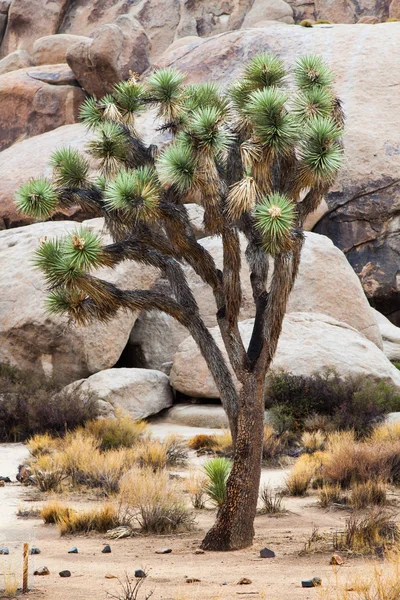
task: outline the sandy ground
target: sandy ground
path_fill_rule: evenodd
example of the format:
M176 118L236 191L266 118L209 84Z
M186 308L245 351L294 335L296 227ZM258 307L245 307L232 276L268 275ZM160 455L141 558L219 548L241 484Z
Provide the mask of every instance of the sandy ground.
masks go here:
M42 554L30 558L30 598L44 600L103 600L114 594L123 600L117 580L105 578L107 574L123 578L126 572L132 577L135 569L143 569L149 573L138 600L145 600L147 594L153 591L152 600L206 600L260 598L271 600L309 600L320 599L324 591L335 588L337 576L343 581L351 581L357 573L367 568L368 563L360 558L347 559L337 575L329 565L330 553L298 556L315 525L322 532L332 533L343 526L347 513L343 511L322 511L313 497L298 499L285 498L284 503L289 512L282 517L257 516L255 524L256 534L253 548L229 553L213 553L195 554L205 533L215 519L215 510L196 511L196 529L190 534L170 536L139 536L131 539L111 540L112 554L101 554L101 548L109 541L106 536L98 535L60 538L55 527L43 525L40 519L18 518L15 513L19 505L39 507L47 499L35 490L10 483L5 488L0 488L0 545L7 543L10 549L10 557L0 557L0 571L10 565L19 573L22 542L26 541L40 548ZM15 476L17 466L27 454L23 445L0 445L0 474ZM281 470L264 470L262 478L277 487L283 484L285 472ZM301 589L301 580L322 577L323 589ZM266 546L276 551L276 559L259 559L259 550ZM44 577L33 577L33 569L47 565L51 575ZM63 580L58 574L62 569L69 569L73 576ZM158 555L155 550L166 547L173 549L170 554ZM79 554L70 556L67 552L71 546L78 546ZM250 585L237 585L242 577L250 578ZM187 583L186 578L200 579L198 583Z

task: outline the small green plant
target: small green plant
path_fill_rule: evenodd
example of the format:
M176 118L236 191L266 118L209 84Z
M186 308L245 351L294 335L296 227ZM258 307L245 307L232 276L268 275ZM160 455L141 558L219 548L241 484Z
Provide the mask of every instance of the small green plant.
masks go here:
M264 485L260 492L260 498L262 505L261 512L265 514L275 514L273 515L282 514L287 512L285 508L282 503L282 496L279 492L274 492L268 485Z
M206 462L204 466L204 470L209 479L206 489L207 493L210 498L217 506L221 506L224 502L226 497L226 486L232 465L231 461L223 457L217 457L219 458L214 458Z
M400 370L400 362L395 361L395 362L392 363L396 368ZM396 20L400 22L400 19Z
M330 24L332 23L328 20L320 19L316 21L315 20L315 25L322 24Z
M300 26L305 27L313 27L313 22L307 19L303 19L299 24Z

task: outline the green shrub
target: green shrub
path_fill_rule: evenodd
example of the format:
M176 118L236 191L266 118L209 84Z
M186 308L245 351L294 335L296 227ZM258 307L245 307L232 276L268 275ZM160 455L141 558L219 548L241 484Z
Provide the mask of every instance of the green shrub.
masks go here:
M217 506L221 506L224 502L226 497L226 485L232 465L231 461L222 457L214 458L205 463L204 468L205 472L209 479L206 487L206 491L210 498Z
M299 24L300 26L305 27L313 27L313 22L307 19L303 19Z
M386 23L393 22L400 22L400 19L396 18L388 18L387 20L386 18Z
M392 364L398 369L400 370L400 362L393 362Z
M297 376L290 373L275 373L270 376L268 392L266 403L271 410L272 422L278 432L288 430L299 433L305 428L306 422L317 414L329 417L332 427L339 430L348 429L353 429L358 436L369 434L374 426L382 421L387 413L400 408L400 395L392 386L382 381L376 382L360 377L349 376L342 379L335 370L326 370L321 373L317 373L310 376Z
M59 391L62 386L53 379L47 379L33 371L22 372L15 368L2 364L0 368L0 442L8 442L23 441L38 433L51 433L64 434L67 429L74 429L97 416L97 404L94 398L88 398L78 391Z
M128 416L122 415L118 415L116 419L108 419L96 420L88 422L85 427L91 433L99 440L101 450L117 449L122 447L129 448L134 446L144 437L147 432L148 427L147 423L140 421L136 421Z
M328 20L320 19L316 21L315 20L315 25L322 24L330 24L332 23Z

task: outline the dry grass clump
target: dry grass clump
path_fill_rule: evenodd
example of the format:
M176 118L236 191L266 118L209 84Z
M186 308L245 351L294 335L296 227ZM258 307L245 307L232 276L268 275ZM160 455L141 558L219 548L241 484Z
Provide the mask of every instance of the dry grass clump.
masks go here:
M18 590L19 585L18 582L18 578L16 573L11 564L10 560L4 561L3 570L3 576L4 584L3 589L4 597L3 595L0 597L14 598Z
M148 424L143 421L135 421L130 416L118 415L116 419L111 419L93 420L86 423L85 428L88 432L98 440L100 449L104 451L120 448L130 448L134 446L144 438L148 432Z
M279 492L274 492L268 485L264 485L260 491L259 497L262 503L262 507L260 512L264 514L272 514L274 515L283 514L287 512L285 508L282 503L282 496Z
M327 484L323 484L318 490L318 501L321 508L326 508L334 504L341 505L346 503L346 498L343 494L341 487L337 484L333 485Z
M132 450L133 454L133 461L141 468L148 468L156 471L165 469L168 460L166 447L160 440L152 440L145 440L138 446Z
M299 457L286 479L286 491L289 495L298 496L305 496L313 478L318 474L321 469L322 463L322 453L316 453L312 455L305 454Z
M66 471L61 456L57 453L50 455L44 454L39 455L34 462L32 462L30 466L32 475L40 490L44 492L54 491L58 491L61 489L61 485L66 476Z
M26 443L26 445L30 453L33 457L37 457L44 454L49 454L56 449L58 444L58 440L53 437L48 433L42 434L37 434L30 438Z
M170 480L166 472L159 471L155 473L152 469L137 469L130 472L121 481L119 494L120 512L124 521L130 523L137 522L143 532L158 534L165 534L182 531L187 531L193 528L193 519L190 513L182 501L182 495Z
M93 435L82 429L75 430L77 431L67 433L65 437L61 442L60 451L66 472L71 478L73 486L79 485L85 483L85 473L90 471L93 461L99 453L99 441Z
M93 531L100 533L106 533L107 531L116 527L120 524L118 510L112 503L105 503L101 506L84 511L70 511L68 515L61 516L56 524L61 536L69 534L86 533Z
M336 534L334 546L336 550L343 550L350 551L362 554L373 552L383 553L385 549L399 542L400 538L400 532L397 524L393 519L393 514L380 508L374 508L367 514L360 514L355 512L347 519L344 532Z
M171 434L165 438L163 443L165 447L167 458L167 466L183 466L187 463L188 457L188 446L186 441L183 437L176 434Z
M384 423L374 428L369 439L373 442L393 442L400 441L400 423Z
M185 480L185 484L186 490L189 494L190 498L193 508L198 509L204 509L207 496L207 492L206 494L208 480L204 473L197 471L191 470L188 477Z
M117 492L119 488L119 483L124 474L128 472L132 467L134 463L133 452L124 448L121 448L102 453L98 451L93 455L90 465L86 465L86 469L80 472L86 485L93 488L101 488L105 494L110 495Z
M325 447L327 441L327 437L325 433L319 429L315 431L307 431L303 432L301 439L301 444L305 452L311 454L318 451L322 451Z
M266 424L264 425L263 446L263 461L270 463L276 464L278 459L281 455L285 447L285 442L283 436L278 435L270 425Z
M379 481L368 481L363 483L355 484L351 491L349 498L349 503L354 509L358 510L366 508L370 506L384 506L388 504L387 495L387 489L383 482Z
M56 524L62 519L70 518L70 517L75 511L71 508L63 504L58 501L50 501L45 505L44 505L40 513L41 517L46 524Z
M203 434L198 434L189 439L188 444L190 449L194 450L209 449L214 449L216 444L216 436Z

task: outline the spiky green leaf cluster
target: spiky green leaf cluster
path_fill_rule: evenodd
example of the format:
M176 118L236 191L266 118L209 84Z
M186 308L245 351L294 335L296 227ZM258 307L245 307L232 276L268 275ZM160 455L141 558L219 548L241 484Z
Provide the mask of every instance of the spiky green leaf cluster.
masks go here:
M260 53L250 60L243 73L243 78L245 86L250 90L259 90L268 87L279 87L283 85L286 75L286 70L283 61L278 57L272 53Z
M232 135L227 129L223 127L223 121L217 107L205 107L197 109L193 112L188 122L186 130L187 135L185 137L187 143L200 152L203 150L210 151L214 156L219 157L227 151L233 139Z
M113 87L113 94L114 100L124 121L129 122L133 122L134 115L139 114L144 111L146 104L146 93L143 84L139 83L133 83L130 81L123 81Z
M159 105L159 115L164 117L168 120L174 120L178 115L183 98L183 90L182 86L185 76L176 69L172 68L165 68L154 71L146 80L146 89L149 99Z
M343 132L331 118L315 117L309 121L301 147L300 152L300 175L306 186L322 182L330 183L334 180L335 176L343 161L343 149L340 140Z
M252 93L247 104L246 109L247 114L254 128L254 132L259 140L263 144L276 155L288 152L294 145L298 137L298 129L296 120L292 114L287 111L285 104L288 98L287 94L278 88L265 88Z
M300 92L293 100L293 113L299 121L303 122L317 116L324 117L329 117L332 113L334 99L329 89L317 86Z
M60 187L68 187L75 188L84 187L87 185L89 169L89 164L85 157L77 150L71 147L65 147L56 150L52 155L50 160L50 164L53 168L53 175L55 184Z
M95 98L86 98L80 108L79 117L80 121L90 130L96 129L103 121L103 112L100 108Z
M108 184L105 189L104 196L105 204L110 208L116 210L123 210L132 217L138 220L153 221L158 217L158 208L160 200L160 186L156 172L153 167L145 166L134 170L120 170L113 181Z
M124 163L127 156L127 142L121 127L116 123L105 121L101 125L97 130L97 136L88 143L88 147L93 157L99 159L102 171L105 176L109 176L115 174Z
M63 237L49 240L46 238L41 241L39 248L35 251L33 259L34 265L42 271L48 283L51 287L62 285L71 286L84 272L97 267L101 264L102 243L98 235L86 228L80 227Z
M15 198L17 209L22 213L37 219L45 219L51 216L55 209L57 204L57 194L53 184L47 179L41 176L41 178L30 180L20 186L15 194Z
M189 146L179 139L164 150L157 162L157 169L161 182L167 185L174 185L179 191L184 192L188 191L195 182L196 160Z
M262 235L265 248L270 254L274 255L288 247L290 240L289 235L295 223L296 217L296 211L294 203L284 195L277 193L273 193L263 199L255 208L255 225Z
M222 95L220 87L215 82L206 82L204 83L187 85L184 89L184 93L183 104L186 111L191 112L201 109L210 108L217 110L221 118L226 116L228 112L229 106L228 98Z
M316 87L329 87L333 82L333 74L321 57L313 54L298 58L294 70L294 76L297 86L302 90L304 90Z

